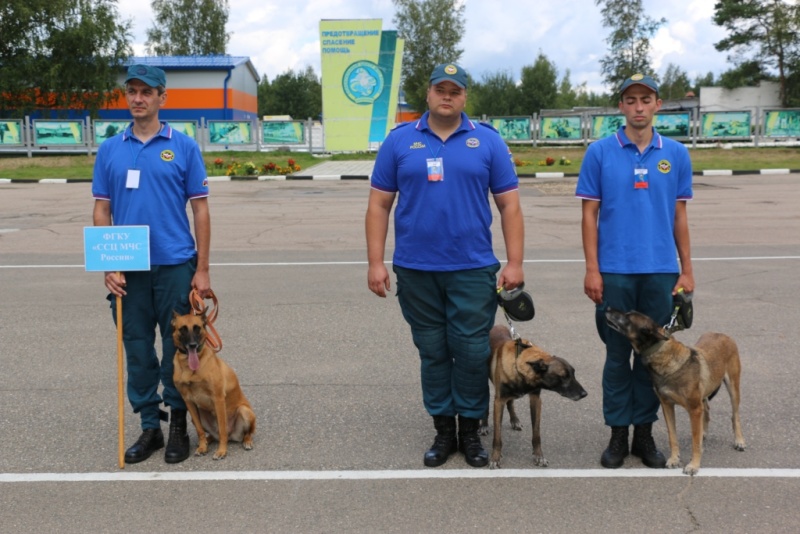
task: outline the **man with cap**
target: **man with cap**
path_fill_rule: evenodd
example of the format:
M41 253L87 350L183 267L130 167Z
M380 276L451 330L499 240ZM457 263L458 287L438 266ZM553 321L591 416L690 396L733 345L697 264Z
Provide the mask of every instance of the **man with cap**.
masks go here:
M127 393L134 412L140 414L142 435L125 453L126 463L140 463L165 445L160 421L169 419L169 437L165 452L166 463L177 463L187 459L189 452L185 403L173 383L173 360L175 352L170 326L173 310L186 314L190 311L189 295L193 287L203 299L210 291L209 265L210 221L208 202L208 182L201 153L195 141L159 120L159 111L166 102L166 77L163 70L149 65L134 64L128 68L124 87L125 96L133 121L123 132L104 141L98 149L92 184L94 202L93 221L95 226L126 225L145 225L149 227L150 255L150 271L106 272L104 278L113 318L116 323L115 296L122 299L123 339L127 361ZM156 326L161 338L162 352L160 362L155 349ZM191 204L196 242L192 235L186 208L187 203ZM160 407L162 401L171 411L169 417ZM159 382L163 385L162 395L158 393Z
M636 310L650 316L660 324L666 324L670 317L673 296L681 289L690 294L695 285L691 258L687 203L692 197L692 169L688 151L684 145L657 133L653 127L654 114L661 108L657 84L651 76L635 74L621 84L619 109L625 118L625 124L614 134L590 145L583 160L576 189L576 196L582 200L582 234L585 263L584 293L595 303L595 318L598 332L606 347L606 357L602 379L604 421L611 429L611 439L601 458L601 464L608 468L620 467L629 453L640 458L647 467L662 468L667 464L664 455L656 448L652 433L652 423L656 420L659 403L646 370L637 354L631 361L632 348L627 339L607 326L603 312L609 307L625 311ZM633 439L629 449L629 425L634 426Z
M464 453L467 464L478 468L489 462L478 435L479 420L485 413L489 404L488 363L490 356L489 335L497 310L497 287L512 289L523 283L524 226L516 173L509 148L493 127L471 121L465 113L468 80L465 70L452 62L434 67L427 92L428 109L418 121L399 125L389 133L376 156L365 223L368 254L368 288L382 298L392 288L384 258L390 211L399 194L394 216L395 248L392 261L400 307L419 353L423 401L426 411L432 416L436 435L432 447L424 454L424 466L441 466L457 449ZM500 214L507 261L502 270L492 248L490 193Z

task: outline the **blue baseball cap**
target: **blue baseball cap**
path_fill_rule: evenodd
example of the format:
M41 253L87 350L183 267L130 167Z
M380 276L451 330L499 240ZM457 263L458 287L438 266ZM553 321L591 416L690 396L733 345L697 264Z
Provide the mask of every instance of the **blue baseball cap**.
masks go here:
M457 65L452 63L443 64L437 65L432 72L430 78L430 84L435 85L445 81L449 81L462 88L467 88L467 75L466 71Z
M658 85L652 76L637 73L625 80L619 91L621 97L628 88L634 85L641 85L653 91L658 95Z
M154 88L160 86L166 87L166 77L165 73L162 69L147 65L139 64L135 64L128 67L127 76L124 83L128 83L131 79L137 79Z

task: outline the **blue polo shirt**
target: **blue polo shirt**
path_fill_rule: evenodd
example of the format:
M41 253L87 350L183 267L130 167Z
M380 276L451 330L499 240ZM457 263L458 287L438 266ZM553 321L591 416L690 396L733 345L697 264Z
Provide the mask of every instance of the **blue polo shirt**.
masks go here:
M377 190L399 194L394 216L395 238L394 264L405 268L429 271L453 271L485 267L499 263L493 252L491 231L492 215L488 194L498 195L518 189L518 180L509 148L497 132L491 126L471 121L463 112L461 126L444 142L428 128L428 111L418 121L399 125L388 134L378 153L371 178L371 187ZM428 159L442 158L442 180L431 181L428 175Z
M688 151L685 146L654 131L650 145L640 154L637 146L628 139L623 126L613 135L593 143L588 148L582 163L576 190L576 197L600 202L598 221L598 257L600 271L604 273L628 274L680 273L674 237L675 201L689 201L692 197L692 169Z
M93 173L92 192L94 199L110 201L113 225L148 225L150 230L150 264L155 265L174 265L186 262L196 255L195 243L190 228L187 212L187 201L209 196L208 182L203 160L196 142L186 135L174 130L167 123L163 123L160 132L144 144L132 135L132 124L122 133L106 140L99 147ZM131 168L139 171L138 187L133 187L128 181L128 172Z

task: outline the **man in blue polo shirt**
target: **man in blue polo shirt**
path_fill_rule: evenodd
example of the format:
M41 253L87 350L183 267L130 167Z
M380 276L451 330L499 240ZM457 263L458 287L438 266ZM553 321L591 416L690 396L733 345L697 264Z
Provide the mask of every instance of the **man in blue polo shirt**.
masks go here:
M627 122L615 134L590 145L581 167L575 195L582 200L582 235L586 266L584 292L596 305L596 322L599 335L606 345L606 359L602 379L604 420L612 431L610 442L601 457L601 464L608 468L620 467L629 453L639 457L649 467L660 468L666 465L665 457L656 448L651 432L659 406L649 375L636 355L631 363L632 347L626 338L606 326L604 312L609 306L624 311L636 310L650 316L660 324L666 324L670 317L672 297L681 288L688 293L695 291L686 204L692 197L692 170L688 151L682 144L657 134L652 125L654 116L661 106L657 85L652 77L635 73L621 85L619 108ZM634 426L633 440L629 451L628 434L630 425Z
M134 412L140 413L142 433L138 441L124 453L126 463L140 463L165 444L159 421L167 419L167 414L159 408L162 402L171 409L169 436L165 452L165 462L176 463L184 460L190 455L185 403L173 383L173 360L175 352L170 326L173 311L189 313L189 294L193 287L203 299L210 290L209 267L210 220L208 205L208 183L203 160L197 145L192 139L159 120L159 110L166 101L166 78L163 70L147 65L131 65L125 81L125 95L133 120L125 131L104 141L99 148L94 169L92 193L95 200L93 218L94 226L125 225L149 225L151 270L145 272L105 273L105 286L110 292L108 299L122 298L123 334L128 374L127 393ZM162 357L160 363L155 348L155 330L157 326L162 340ZM192 235L186 209L187 201L191 204L196 242ZM158 393L159 381L163 386L163 398ZM116 310L112 305L112 313L116 323Z
M455 450L461 450L470 466L481 467L489 462L478 435L478 422L489 406L488 372L489 334L497 309L496 287L514 288L523 283L524 224L519 201L518 180L508 147L493 127L472 122L465 113L467 73L456 64L442 64L433 69L427 94L428 111L416 122L399 125L389 133L377 156L371 180L371 188L366 218L369 289L382 298L390 288L390 277L383 261L391 208L399 193L395 216L395 248L393 259L399 302L420 356L423 401L437 432L433 446L424 454L424 466L441 466ZM499 263L492 249L490 193L499 211L508 261L498 277Z

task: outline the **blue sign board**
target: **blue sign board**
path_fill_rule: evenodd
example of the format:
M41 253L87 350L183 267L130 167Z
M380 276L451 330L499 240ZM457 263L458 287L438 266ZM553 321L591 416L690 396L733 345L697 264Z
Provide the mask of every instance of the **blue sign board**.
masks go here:
M97 226L84 228L85 267L86 271L146 271L150 269L149 226Z

